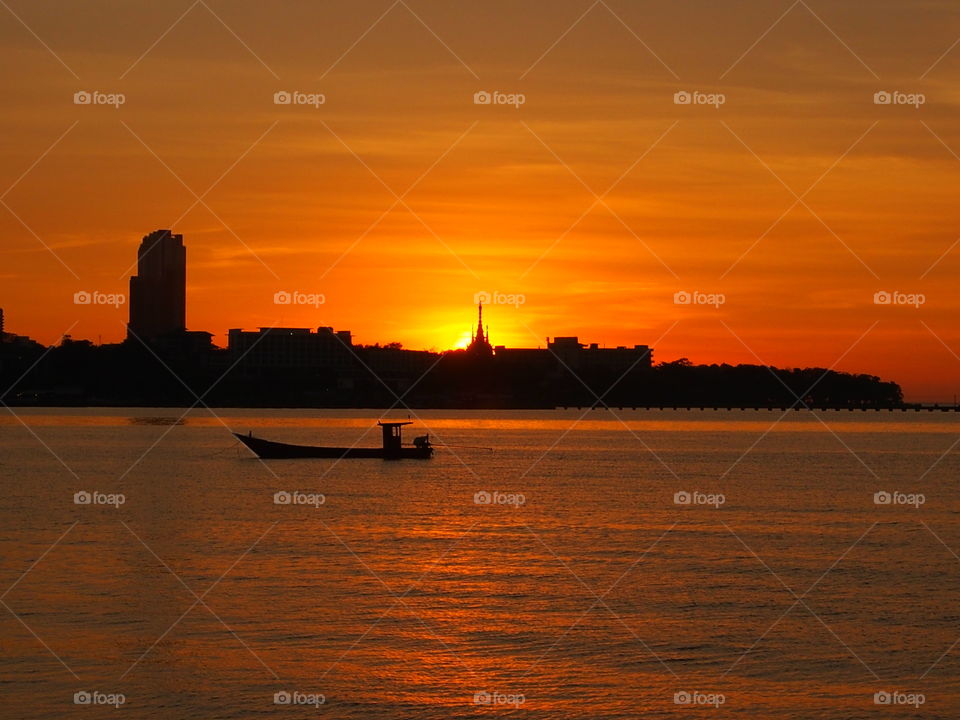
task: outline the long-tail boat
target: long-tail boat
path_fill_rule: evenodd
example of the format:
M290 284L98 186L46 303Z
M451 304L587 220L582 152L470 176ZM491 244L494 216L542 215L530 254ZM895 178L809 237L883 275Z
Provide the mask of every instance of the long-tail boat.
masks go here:
M261 459L334 458L372 458L388 460L403 459L429 459L434 452L428 435L419 436L415 438L412 446L402 446L402 426L412 424L409 420L405 422L377 422L382 430L382 447L378 448L310 446L277 442L255 437L250 432L246 435L234 433L237 438Z

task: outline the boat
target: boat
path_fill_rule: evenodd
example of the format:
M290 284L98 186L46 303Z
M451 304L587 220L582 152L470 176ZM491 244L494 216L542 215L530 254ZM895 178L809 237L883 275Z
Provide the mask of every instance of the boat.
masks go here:
M254 437L251 430L247 435L234 433L235 437L261 459L335 458L340 459L352 459L361 458L390 460L403 459L429 459L433 454L433 448L427 435L416 437L412 446L402 446L402 426L412 424L409 420L405 422L377 422L382 430L382 448L334 447L312 446L283 443Z

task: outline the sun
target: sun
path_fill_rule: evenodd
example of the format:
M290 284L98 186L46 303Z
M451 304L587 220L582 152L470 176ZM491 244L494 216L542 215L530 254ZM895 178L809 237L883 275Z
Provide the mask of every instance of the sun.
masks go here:
M453 349L466 349L470 344L472 340L472 335L470 331L467 331L462 333L460 337L457 341L453 346Z

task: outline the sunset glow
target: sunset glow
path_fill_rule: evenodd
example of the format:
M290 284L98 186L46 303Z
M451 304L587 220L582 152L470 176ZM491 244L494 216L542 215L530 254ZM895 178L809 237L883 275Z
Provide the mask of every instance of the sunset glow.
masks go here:
M847 5L747 2L733 12L708 2L594 5L562 0L547 13L509 3L371 3L360 12L350 2L268 9L249 2L216 5L218 18L198 4L162 36L184 9L164 3L133 7L93 3L82 15L62 13L54 1L10 5L49 44L49 51L8 11L0 19L5 74L4 97L15 100L2 121L2 270L7 329L52 344L64 333L109 343L123 338L127 307L76 307L76 291L126 292L139 238L160 226L183 234L188 254L187 324L224 344L228 327L329 325L352 330L358 343L399 342L411 349L462 347L471 327L476 292L523 295L523 305L490 305L488 322L496 345L537 347L547 335L570 335L607 345L654 344L657 359L831 367L895 379L911 399L950 400L960 388L960 308L954 286L960 260L958 93L959 58L950 3L875 3L869 28ZM882 291L924 295L923 306L877 306L873 296ZM77 91L124 94L122 106L73 104ZM278 290L323 294L321 306L274 304ZM677 305L676 292L723 294L724 305ZM876 92L924 94L924 104L876 104ZM475 104L477 92L523 95L523 104ZM722 105L675 101L677 93L724 95ZM302 93L301 103L275 104L277 92Z

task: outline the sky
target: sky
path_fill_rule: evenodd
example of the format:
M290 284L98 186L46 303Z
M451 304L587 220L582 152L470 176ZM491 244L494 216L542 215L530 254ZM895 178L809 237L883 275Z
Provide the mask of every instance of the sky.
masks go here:
M184 0L158 2L7 0L0 7L0 91L0 300L8 330L53 344L65 333L106 343L123 339L128 307L123 304L77 305L74 293L126 294L141 236L161 227L183 234L188 254L187 323L223 344L228 327L328 325L353 331L356 343L399 342L408 348L441 350L463 344L476 318L475 297L488 298L485 315L495 346L536 347L557 334L609 346L650 344L655 359L829 367L898 380L911 400L950 401L960 392L960 204L955 201L960 180L960 8L953 2L554 0L543 2L388 0L343 2ZM277 304L276 293L300 293L301 304ZM90 104L76 104L77 93L99 93ZM290 93L297 101L277 104L276 93Z

